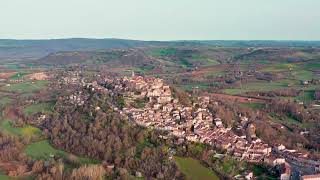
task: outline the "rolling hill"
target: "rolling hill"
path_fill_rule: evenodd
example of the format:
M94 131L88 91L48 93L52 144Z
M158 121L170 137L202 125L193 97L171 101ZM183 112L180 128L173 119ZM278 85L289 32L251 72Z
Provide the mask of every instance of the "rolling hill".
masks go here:
M188 47L192 46L194 47L198 46L219 47L288 47L320 47L320 41L230 41L215 40L209 41L142 41L136 40L114 39L95 39L75 38L70 39L60 39L38 40L22 40L0 39L0 61L25 60L32 60L40 58L49 54L61 51L87 51L104 49L117 48L126 48L149 47L173 46Z

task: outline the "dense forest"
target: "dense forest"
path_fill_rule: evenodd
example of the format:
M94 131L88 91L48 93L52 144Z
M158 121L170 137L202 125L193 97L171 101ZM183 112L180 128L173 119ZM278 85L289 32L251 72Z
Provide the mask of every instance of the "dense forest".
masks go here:
M183 177L176 167L174 162L169 160L169 154L165 145L161 140L158 133L154 131L150 131L140 127L135 126L126 120L121 115L114 111L110 102L111 98L106 95L98 93L90 93L86 104L82 106L75 106L67 102L63 99L58 100L56 104L56 114L45 123L46 131L50 137L51 141L55 146L70 152L77 154L91 157L102 161L105 166L109 167L110 171L107 171L107 176L112 179L121 177L121 178L133 176L141 173L145 178L170 179L178 179ZM85 89L82 93L87 93Z

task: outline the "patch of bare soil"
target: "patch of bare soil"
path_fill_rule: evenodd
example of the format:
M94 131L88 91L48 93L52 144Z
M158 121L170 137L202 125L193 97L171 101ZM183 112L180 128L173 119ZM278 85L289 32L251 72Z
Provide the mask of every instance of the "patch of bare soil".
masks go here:
M37 72L39 73L34 73L26 76L26 78L28 78L34 80L46 80L50 77L44 72Z
M13 119L18 119L19 115L19 113L17 109L9 107L8 107L4 110L4 114L5 118L15 120Z
M0 73L0 79L7 79L12 76L16 74L18 72L2 72L4 73Z

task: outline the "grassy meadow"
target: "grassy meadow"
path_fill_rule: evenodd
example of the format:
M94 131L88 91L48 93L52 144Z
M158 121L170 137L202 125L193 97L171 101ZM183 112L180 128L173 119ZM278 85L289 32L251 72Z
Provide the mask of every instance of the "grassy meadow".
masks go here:
M3 131L13 135L25 137L26 136L32 137L30 136L40 136L41 134L41 130L35 127L28 125L23 126L25 127L13 127L13 124L11 120L3 120L2 122L1 120L1 125L0 127Z
M39 112L48 114L52 113L54 105L54 103L52 102L48 102L44 103L38 103L27 106L24 110L23 108L23 113L27 116L29 116Z
M26 71L23 71L19 72L16 74L10 77L9 79L14 80L20 79L21 78L26 75L30 74L30 73Z
M219 180L219 177L211 170L201 165L199 161L192 158L176 157L174 158L178 167L185 175L187 180Z
M43 80L41 81L31 81L19 83L10 84L10 86L5 86L1 88L1 90L8 91L16 93L29 93L33 92L38 91L46 87L49 83L48 81Z
M47 139L42 141L36 142L28 145L25 150L25 153L30 157L34 159L49 159L50 157L50 155L60 156L64 156L65 154L65 152L60 150L58 150L51 146Z
M13 100L12 98L5 96L1 97L0 98L0 107L3 107L11 103Z
M46 160L50 158L51 155L55 156L62 157L69 160L69 161L73 161L73 163L82 164L96 164L100 163L100 161L89 158L82 157L76 156L72 154L66 152L55 148L52 146L48 140L44 140L30 144L26 147L24 151L26 154L28 156L34 159L38 159L36 160L42 159Z

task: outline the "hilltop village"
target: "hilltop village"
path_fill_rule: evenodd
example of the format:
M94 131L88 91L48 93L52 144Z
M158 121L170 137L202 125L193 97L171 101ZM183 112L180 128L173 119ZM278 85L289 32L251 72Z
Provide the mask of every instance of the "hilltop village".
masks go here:
M116 78L112 77L97 77L98 80L87 82L79 78L77 74L73 74L73 76L65 77L64 83L71 84L81 83L84 87L88 88L92 91L97 91L115 96L120 94L124 97L120 107L115 105L113 110L118 112L132 122L144 127L166 131L171 135L178 138L179 142L188 141L207 144L225 150L237 160L258 163L265 163L271 166L281 165L285 168L281 175L281 179L290 179L292 171L296 171L302 174L314 174L319 172L320 161L309 160L308 154L304 154L296 150L288 149L284 146L280 144L266 144L254 134L255 129L254 125L249 123L249 119L243 115L239 114L242 126L237 128L249 129L252 133L240 135L235 134L231 128L225 128L222 118L211 113L208 107L209 103L219 107L219 102L212 101L210 97L205 96L201 96L190 106L186 106L179 102L179 99L174 97L170 86L166 85L163 80L158 78L137 76ZM86 98L83 94L79 93L66 98L76 106L81 106L85 104ZM100 110L100 107L95 107L95 110ZM164 136L160 138L170 138Z
M198 142L215 145L234 153L234 156L240 160L245 160L258 162L262 160L271 153L271 148L266 144L262 143L260 139L256 139L250 143L246 140L245 136L240 137L232 133L231 129L225 128L224 127L221 119L212 115L207 108L210 100L209 97L199 97L198 103L194 103L192 107L185 107L180 103L178 99L173 99L170 87L165 85L161 79L153 78L144 78L138 75L138 77L118 79L105 81L110 84L114 84L113 88L109 91L123 92L130 100L135 99L141 99L148 98L144 108L123 108L120 112L128 115L131 120L142 126L168 131L173 135L189 141ZM246 117L243 117L243 121L247 121Z

